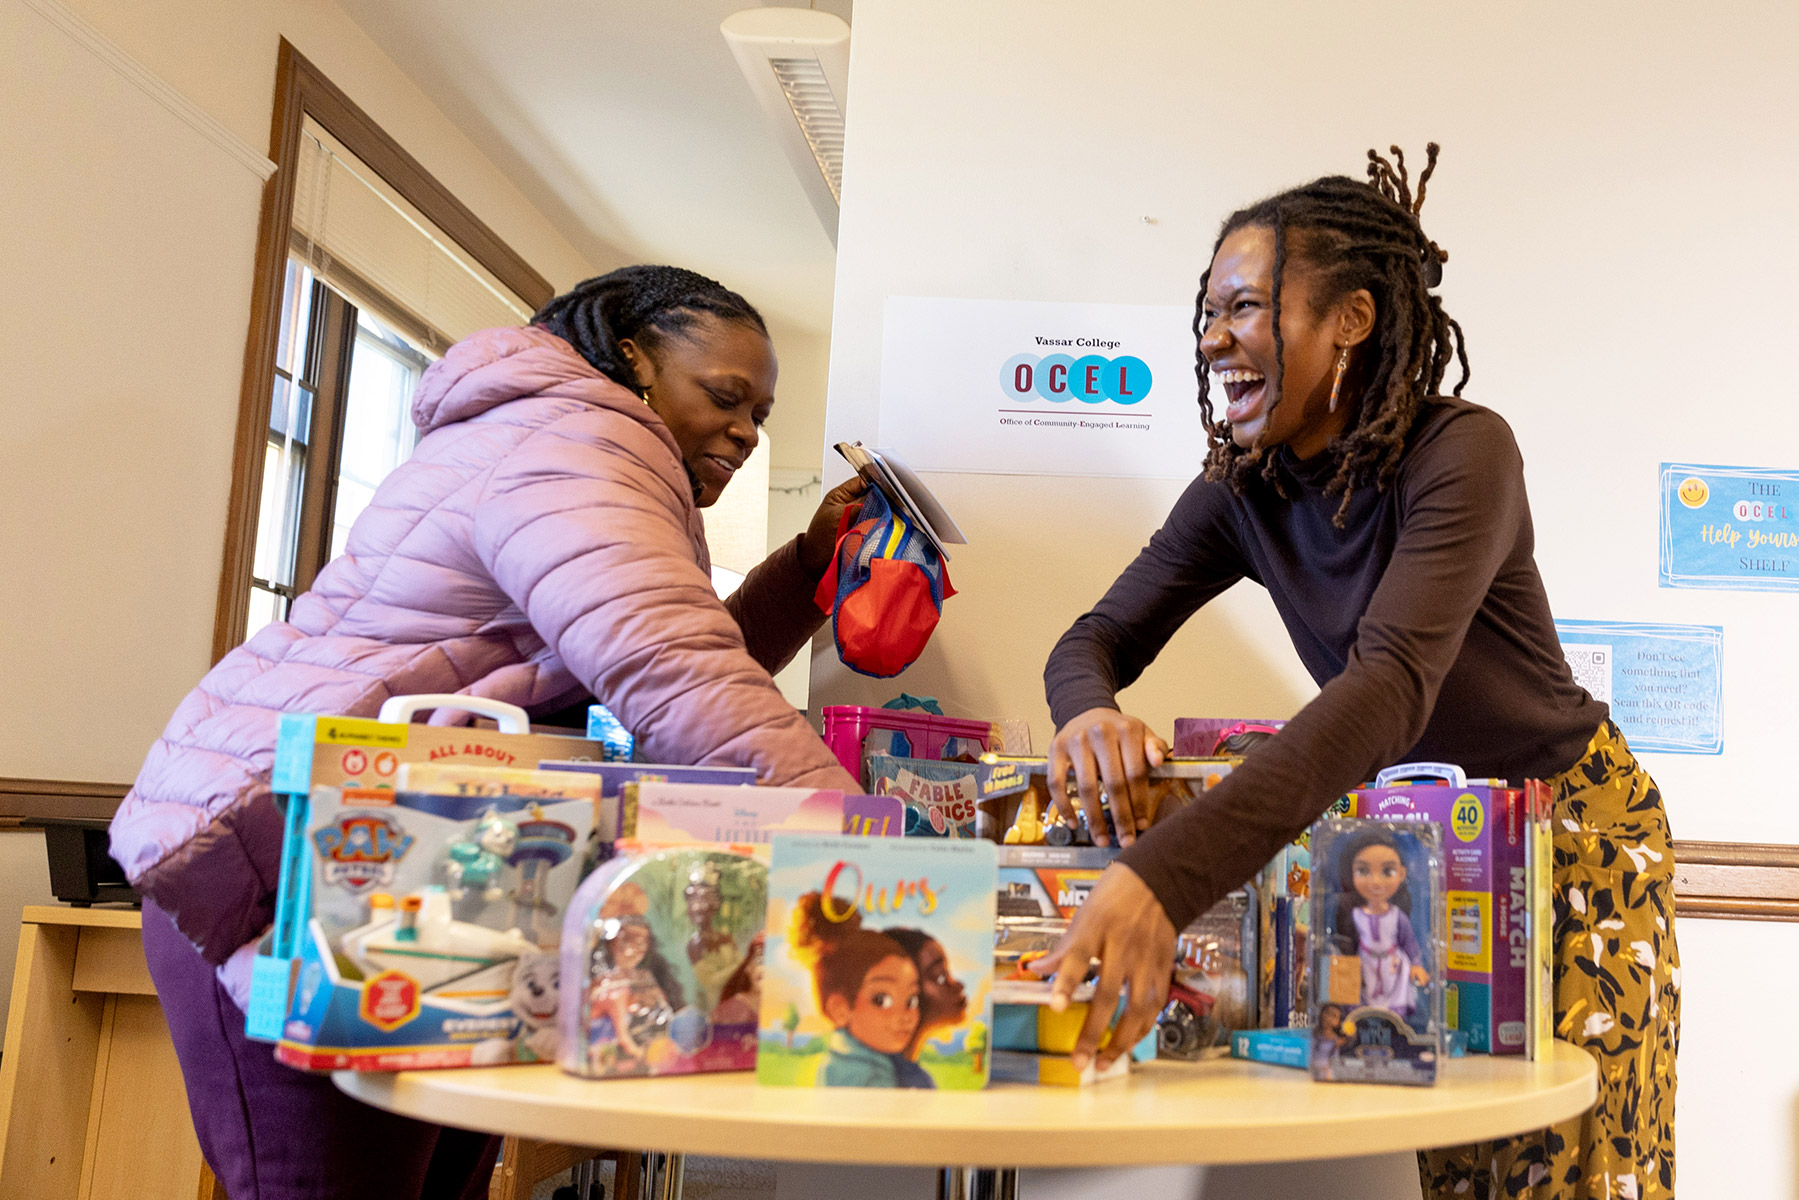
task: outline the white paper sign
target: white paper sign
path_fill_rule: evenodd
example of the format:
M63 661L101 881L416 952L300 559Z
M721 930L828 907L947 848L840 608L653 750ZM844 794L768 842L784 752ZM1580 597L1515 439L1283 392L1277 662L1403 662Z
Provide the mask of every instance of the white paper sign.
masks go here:
M1191 307L969 300L895 296L886 300L880 403L879 445L895 448L916 469L930 471L1074 476L1195 477L1203 465L1207 444L1197 405Z

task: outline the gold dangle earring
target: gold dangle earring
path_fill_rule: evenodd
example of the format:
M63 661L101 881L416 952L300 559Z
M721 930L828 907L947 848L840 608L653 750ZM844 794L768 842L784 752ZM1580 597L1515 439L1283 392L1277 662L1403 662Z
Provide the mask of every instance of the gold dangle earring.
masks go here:
M1343 376L1346 371L1349 347L1345 345L1340 348L1340 354L1336 364L1332 390L1329 399L1329 411L1334 413L1337 408Z

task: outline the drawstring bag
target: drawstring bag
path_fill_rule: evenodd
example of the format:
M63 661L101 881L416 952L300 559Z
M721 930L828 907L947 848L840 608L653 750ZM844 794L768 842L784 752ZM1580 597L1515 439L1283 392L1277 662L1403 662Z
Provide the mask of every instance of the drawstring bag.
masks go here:
M920 656L939 619L944 600L955 593L940 555L919 530L892 509L879 489L871 488L857 510L846 509L839 525L834 571L824 573L814 599L821 611L833 616L834 637L841 661L856 672L881 679L897 675Z

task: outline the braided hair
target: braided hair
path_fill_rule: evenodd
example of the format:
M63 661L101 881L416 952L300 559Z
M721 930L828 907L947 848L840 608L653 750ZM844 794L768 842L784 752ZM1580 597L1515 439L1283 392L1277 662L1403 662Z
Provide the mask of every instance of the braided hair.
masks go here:
M767 336L769 332L759 312L742 296L710 278L682 268L660 265L628 266L585 281L552 300L533 316L531 323L569 342L594 369L636 394L644 394L631 365L618 345L628 339L652 355L665 337L685 332L707 314L724 321L744 324Z
M1369 483L1384 490L1396 475L1409 433L1427 396L1438 392L1453 353L1461 372L1453 393L1459 397L1471 376L1462 331L1430 289L1439 285L1448 253L1425 235L1417 218L1440 150L1433 142L1413 194L1402 150L1393 145L1391 161L1370 148L1366 182L1330 175L1278 194L1232 214L1219 232L1212 257L1232 233L1251 226L1274 231L1272 316L1277 369L1273 405L1283 401L1284 345L1280 329L1283 275L1290 253L1311 267L1319 306L1362 288L1372 295L1376 312L1372 357L1358 354L1346 374L1345 393L1353 407L1347 427L1328 447L1338 466L1326 492L1344 494L1333 524L1342 528L1355 487ZM1277 457L1259 444L1245 449L1233 443L1228 422L1215 417L1209 391L1209 366L1202 351L1195 354L1199 401L1209 441L1204 478L1227 483L1239 495L1257 475L1285 496L1276 468ZM1208 267L1201 280L1193 325L1196 342L1205 332L1204 306L1212 270Z

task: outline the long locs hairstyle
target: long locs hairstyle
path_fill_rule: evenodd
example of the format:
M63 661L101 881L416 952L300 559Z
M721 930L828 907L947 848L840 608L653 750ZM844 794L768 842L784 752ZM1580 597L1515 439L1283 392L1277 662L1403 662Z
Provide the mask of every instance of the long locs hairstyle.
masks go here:
M1401 149L1391 146L1391 160L1369 149L1366 183L1343 176L1325 176L1233 213L1219 232L1212 256L1232 233L1253 226L1272 230L1275 250L1271 311L1277 367L1271 407L1283 402L1284 346L1281 330L1283 279L1288 261L1296 257L1313 273L1316 303L1325 305L1359 288L1367 288L1375 303L1377 327L1353 355L1342 386L1353 411L1347 428L1328 448L1338 466L1326 491L1344 496L1334 521L1341 528L1356 487L1368 484L1384 490L1397 473L1408 435L1426 397L1438 392L1453 356L1461 371L1453 394L1460 396L1471 374L1461 330L1434 293L1449 255L1423 232L1418 217L1440 148L1432 142L1414 194ZM1205 331L1205 297L1212 273L1209 264L1201 279L1193 323L1199 401L1209 447L1204 470L1206 479L1224 482L1239 494L1258 476L1283 494L1275 456L1259 443L1246 449L1233 443L1229 423L1216 417L1210 396L1208 362L1196 346Z

